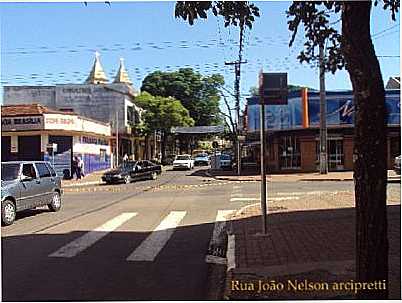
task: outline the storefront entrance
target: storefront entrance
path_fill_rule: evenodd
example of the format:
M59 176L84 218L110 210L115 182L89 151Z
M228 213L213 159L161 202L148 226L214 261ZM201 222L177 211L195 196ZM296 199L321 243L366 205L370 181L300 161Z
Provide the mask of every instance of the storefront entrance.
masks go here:
M296 169L300 169L301 165L301 161L300 144L299 138L295 136L285 136L279 139L279 144L280 170Z
M327 141L327 152L328 166L328 170L331 171L344 170L344 159L343 142L343 138L333 138L329 137ZM319 153L320 147L319 149L320 143L318 139L317 138L316 145L316 156L317 170L319 170Z

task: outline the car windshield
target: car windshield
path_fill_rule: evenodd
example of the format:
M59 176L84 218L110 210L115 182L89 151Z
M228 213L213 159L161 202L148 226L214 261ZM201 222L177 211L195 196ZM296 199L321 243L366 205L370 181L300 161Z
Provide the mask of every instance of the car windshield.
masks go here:
M197 155L196 156L196 157L200 158L204 158L209 156L206 154L199 154Z
M129 170L133 168L135 166L136 162L125 162L121 164L118 167L118 169L123 170L127 170L127 169Z
M19 172L20 164L2 164L1 167L1 180L4 181L9 181L17 179L18 177Z
M188 160L191 158L189 156L183 155L179 155L181 156L177 156L176 160Z
M221 159L224 160L230 160L231 159L229 155L221 155Z

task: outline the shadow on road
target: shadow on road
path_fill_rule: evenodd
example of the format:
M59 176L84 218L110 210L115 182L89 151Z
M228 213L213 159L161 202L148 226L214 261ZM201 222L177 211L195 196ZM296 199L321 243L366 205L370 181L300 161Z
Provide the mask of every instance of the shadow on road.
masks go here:
M4 301L58 301L155 300L204 300L208 281L208 267L204 260L215 223L181 226L175 229L162 230L152 233L148 231L137 232L123 231L109 233L98 231L80 230L78 223L76 231L58 234L47 234L43 231L37 234L2 237L2 293ZM236 268L229 279L244 279L250 282L256 279L274 279L278 281L286 279L328 279L328 281L339 279L347 280L354 279L354 265L342 274L337 274L338 268L321 266L309 269L308 265L355 260L355 225L353 208L344 209L301 211L269 214L268 219L269 238L256 236L261 227L261 217L257 216L235 219L228 225L236 238L235 252ZM388 285L392 299L400 299L400 205L388 206L389 267L390 271ZM300 299L297 294L268 292L260 294L247 291L233 293L229 293L231 299L289 299ZM72 257L48 257L54 252L83 236L86 240L72 246L72 250L93 240L93 243ZM145 253L137 253L138 261L126 261L127 257L142 246L148 237L152 238L145 247ZM141 258L148 258L160 243L167 243L156 255L154 261L141 261ZM316 294L304 293L304 298L317 299ZM301 266L308 269L291 272L293 267L297 268ZM242 274L236 273L236 269L243 269Z

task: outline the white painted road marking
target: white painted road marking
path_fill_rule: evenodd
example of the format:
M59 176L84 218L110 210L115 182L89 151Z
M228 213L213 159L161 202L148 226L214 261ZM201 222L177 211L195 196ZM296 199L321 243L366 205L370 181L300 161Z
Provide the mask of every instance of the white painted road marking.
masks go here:
M95 230L88 232L82 236L62 247L55 252L49 255L49 257L57 257L70 258L75 256L84 250L88 248L114 230L130 219L137 215L137 213L122 213L122 214L108 221L104 224L96 228Z
M269 198L266 200L271 201L276 201L293 200L298 200L301 198L297 196L292 196L294 197L275 197ZM249 201L259 201L262 199L260 198L251 198L243 197L241 198L232 198L231 197L230 202Z
M234 234L228 236L228 240L227 257L227 271L236 268L235 255L235 236Z
M166 244L174 232L176 228L182 220L186 214L186 211L172 211L155 229L132 253L131 255L127 257L126 261L153 261L162 249Z
M234 210L218 210L217 215L215 221L212 237L209 244L209 248L215 247L219 246L219 237L223 230L228 219L226 217L230 214L234 212ZM211 255L207 255L205 261L207 263L222 264L226 264L226 262L225 258Z

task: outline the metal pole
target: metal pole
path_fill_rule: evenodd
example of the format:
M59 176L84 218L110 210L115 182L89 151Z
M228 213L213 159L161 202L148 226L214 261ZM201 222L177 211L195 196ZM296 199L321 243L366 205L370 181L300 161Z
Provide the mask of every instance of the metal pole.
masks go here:
M327 136L326 115L326 100L325 81L325 77L324 54L324 47L323 43L320 43L319 48L319 65L320 87L320 174L328 174L327 147Z
M116 166L120 165L119 164L119 143L118 138L119 128L118 115L118 111L116 111Z
M262 233L265 234L267 233L267 217L266 194L266 185L265 162L265 106L263 96L261 96L260 115L260 143L261 151L260 149L261 157L260 161L261 165L261 202L262 222Z
M241 174L241 155L240 144L241 144L239 139L238 137L237 144L237 150L238 158L237 173L240 177Z

